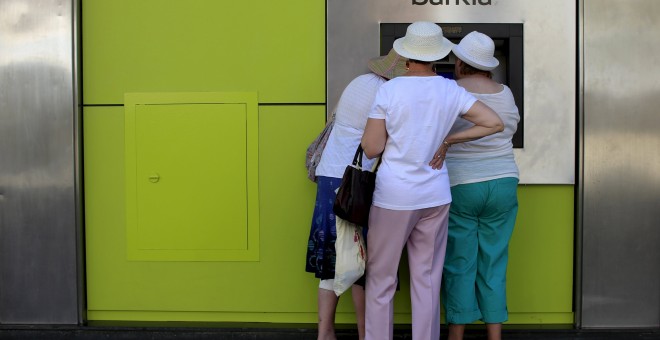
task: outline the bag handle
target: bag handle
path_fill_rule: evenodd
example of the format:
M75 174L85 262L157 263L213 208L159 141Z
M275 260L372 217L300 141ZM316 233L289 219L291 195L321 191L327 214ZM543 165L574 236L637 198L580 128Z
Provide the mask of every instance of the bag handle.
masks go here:
M360 143L358 146L352 162L352 165L357 168L357 169L362 170L362 160L364 151ZM382 160L382 157L383 156L379 157L377 162L375 166L372 168L372 172L376 173L380 165Z
M359 144L355 153L352 163L353 166L361 170L362 168L362 163L363 149L361 145L362 144Z

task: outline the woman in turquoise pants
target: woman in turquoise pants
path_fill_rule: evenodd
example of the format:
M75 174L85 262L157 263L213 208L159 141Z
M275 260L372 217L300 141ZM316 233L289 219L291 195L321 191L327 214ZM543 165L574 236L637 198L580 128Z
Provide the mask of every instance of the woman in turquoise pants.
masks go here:
M508 258L508 246L515 222L518 208L517 194L518 172L514 157L511 139L515 132L520 118L513 96L509 88L492 80L491 70L495 69L499 62L494 56L494 42L487 36L478 32L471 32L452 49L457 58L455 73L458 84L499 114L505 126L504 131L475 141L451 145L443 144L438 151L440 158L445 160L449 174L452 198L449 220L448 239L443 276L441 299L445 308L450 340L462 339L465 325L480 319L487 324L488 340L501 339L501 323L508 319L506 299L506 273ZM459 118L451 131L460 131L473 126L468 122Z
M490 339L500 339L501 323L508 319L506 304L506 273L508 258L508 244L514 227L518 206L516 194L518 178L507 177L482 182L457 185L451 188L453 202L450 209L448 241L443 275L442 298L450 331L450 340L462 339L464 325L482 319L487 325Z

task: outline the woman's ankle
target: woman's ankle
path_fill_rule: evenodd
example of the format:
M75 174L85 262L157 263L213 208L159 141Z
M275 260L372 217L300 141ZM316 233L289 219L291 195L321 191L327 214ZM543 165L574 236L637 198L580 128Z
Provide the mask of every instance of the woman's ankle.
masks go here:
M465 325L453 324L449 324L448 331L448 340L462 340L463 338L464 333Z

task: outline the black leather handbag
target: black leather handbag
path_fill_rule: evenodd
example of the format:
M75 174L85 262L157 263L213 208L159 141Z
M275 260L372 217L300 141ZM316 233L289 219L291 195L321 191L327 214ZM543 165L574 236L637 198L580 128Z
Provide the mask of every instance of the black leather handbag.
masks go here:
M377 168L380 164L380 159L372 171L362 169L362 164L363 150L360 144L356 151L352 164L347 166L343 175L341 183L337 193L333 208L335 215L349 222L362 226L368 226L369 211L372 203L375 186Z

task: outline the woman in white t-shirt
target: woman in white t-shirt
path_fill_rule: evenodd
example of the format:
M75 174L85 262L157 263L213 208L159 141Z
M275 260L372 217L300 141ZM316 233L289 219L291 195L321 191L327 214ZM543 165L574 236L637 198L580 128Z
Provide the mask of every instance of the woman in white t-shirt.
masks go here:
M431 62L445 57L454 45L443 37L441 28L433 22L415 22L408 27L405 37L395 40L394 49L399 55L408 58L408 73L383 84L377 92L361 142L368 159L381 155L383 163L379 166L369 223L366 289L366 340L387 340L393 337L393 298L397 283L397 272L402 250L406 245L409 260L412 312L412 332L414 340L438 339L440 334L440 288L447 236L447 221L451 196L446 167L434 170L431 162L439 145L473 140L501 131L504 125L496 113L451 80L439 76L433 71ZM459 116L476 124L468 129L448 136L451 126Z
M318 294L318 340L336 340L334 329L335 314L338 298L333 289L333 280L335 276L335 260L336 222L333 208L336 192L346 167L352 160L364 130L369 109L378 89L385 81L405 73L405 60L392 50L388 55L371 59L368 64L371 73L361 75L352 80L342 93L336 109L334 125L316 170L317 194L308 242L306 261L306 271L313 273L320 279ZM351 287L360 340L364 339L364 277ZM362 162L366 168L371 167L372 161Z
M512 139L520 119L519 112L512 93L508 87L493 80L491 72L500 63L494 56L495 45L490 37L476 31L468 34L452 49L458 58L454 68L457 83L498 113L505 126L504 131L472 142L459 144L448 149L444 146L440 152L446 151L446 165L448 169L453 200L450 210L448 240L443 276L442 297L446 320L449 325L449 340L463 340L464 326L480 319L485 323L489 340L501 340L501 323L508 319L506 299L506 272L508 260L508 246L515 224L518 207L517 195L518 169L514 157ZM470 122L458 119L451 131L460 131L472 126Z

